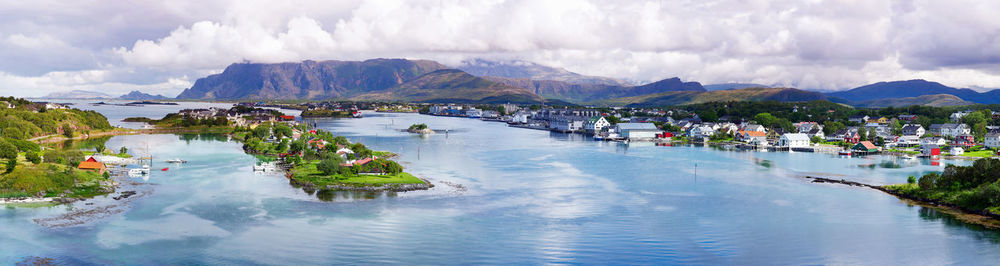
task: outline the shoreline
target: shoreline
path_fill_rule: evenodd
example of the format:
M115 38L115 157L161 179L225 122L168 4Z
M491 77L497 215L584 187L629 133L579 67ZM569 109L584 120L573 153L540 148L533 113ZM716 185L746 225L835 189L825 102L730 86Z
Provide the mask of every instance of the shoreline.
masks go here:
M834 179L811 176L803 176L803 178L811 180L811 183L827 183L870 188L893 196L911 205L917 205L933 209L953 216L957 219L964 222L983 226L992 229L1000 229L1000 215L983 211L970 210L956 205L928 199L903 194L885 187L841 179Z
M176 128L139 129L130 129L106 131L84 135L77 136L70 138L60 135L51 135L36 137L27 140L40 144L53 143L69 140L81 140L98 137L112 136L129 135L156 134L185 133L224 133L223 130L232 130L229 128L212 128L198 128L194 129Z

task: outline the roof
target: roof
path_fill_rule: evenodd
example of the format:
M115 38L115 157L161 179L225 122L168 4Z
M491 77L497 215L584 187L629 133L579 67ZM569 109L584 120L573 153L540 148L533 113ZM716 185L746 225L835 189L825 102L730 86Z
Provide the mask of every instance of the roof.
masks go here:
M741 135L747 135L748 137L765 136L766 136L766 133L761 131L739 131L738 133Z
M101 169L105 167L102 163L98 162L84 161L79 164L78 168L81 169Z
M619 130L660 130L652 123L620 123L617 125Z
M790 140L802 140L809 141L810 139L808 135L801 133L788 133L781 136L783 137Z
M588 119L587 122L592 124L597 122L604 117L600 116L595 116Z
M368 163L372 161L374 159L370 158L364 158L366 159L357 160L352 163L348 164L343 164L346 166L359 165L363 165Z
M861 146L865 148L866 149L870 150L875 149L879 149L874 144L869 141L861 141L855 146Z

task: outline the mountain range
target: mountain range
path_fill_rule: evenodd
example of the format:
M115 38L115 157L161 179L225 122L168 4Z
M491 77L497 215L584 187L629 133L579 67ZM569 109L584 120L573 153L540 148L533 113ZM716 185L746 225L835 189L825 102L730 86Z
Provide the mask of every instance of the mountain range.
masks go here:
M428 60L390 59L374 59L362 61L310 61L271 64L255 63L238 63L230 65L221 73L198 79L191 88L184 90L177 99L304 99L319 100L330 99L396 101L439 103L560 103L645 106L680 105L713 101L796 101L827 100L862 107L874 107L916 105L945 106L978 103L988 104L1000 103L1000 90L981 93L970 89L957 89L934 82L922 80L880 82L840 92L823 93L792 88L773 88L762 84L734 83L703 85L699 82L685 81L675 77L639 85L633 85L618 79L584 75L565 70L523 61L490 61L479 59L464 61L460 66L452 67Z
M42 98L55 99L105 99L114 98L114 97L105 93L83 90L73 90L69 91L56 92L50 93Z

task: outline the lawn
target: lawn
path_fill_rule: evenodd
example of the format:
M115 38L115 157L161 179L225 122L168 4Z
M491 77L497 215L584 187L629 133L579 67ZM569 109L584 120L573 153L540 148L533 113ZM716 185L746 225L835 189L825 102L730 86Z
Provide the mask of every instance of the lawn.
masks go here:
M323 174L315 168L318 161L314 161L296 167L292 169L293 174L293 178L299 181L311 183L318 186L335 185L339 184L354 185L369 185L392 184L423 184L423 181L408 173L401 173L393 175L338 175L328 176Z
M968 157L978 157L987 158L992 157L996 155L996 152L991 150L981 150L979 151L970 152L966 152L962 155Z

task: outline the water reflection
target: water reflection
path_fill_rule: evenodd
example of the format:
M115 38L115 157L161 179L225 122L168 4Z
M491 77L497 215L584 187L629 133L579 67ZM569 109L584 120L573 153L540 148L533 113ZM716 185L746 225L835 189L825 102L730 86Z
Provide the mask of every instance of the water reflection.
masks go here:
M939 211L935 209L921 206L919 206L918 214L921 219L928 221L940 222L945 225L952 228L963 229L974 232L973 236L980 240L984 240L996 244L1000 244L1000 231L994 230L981 225L964 222L957 218L953 215Z

